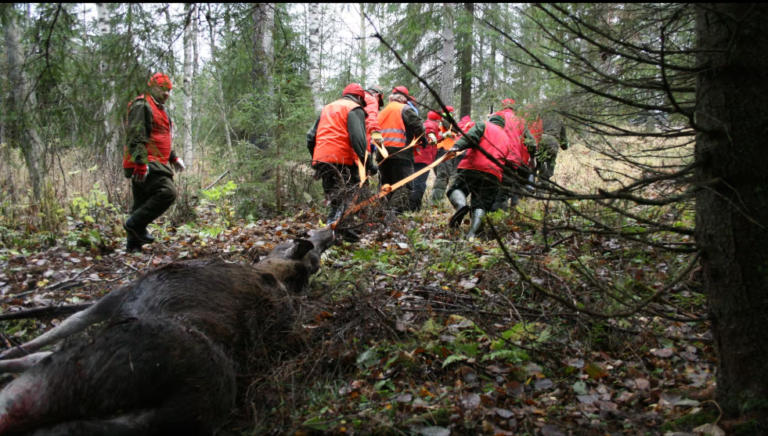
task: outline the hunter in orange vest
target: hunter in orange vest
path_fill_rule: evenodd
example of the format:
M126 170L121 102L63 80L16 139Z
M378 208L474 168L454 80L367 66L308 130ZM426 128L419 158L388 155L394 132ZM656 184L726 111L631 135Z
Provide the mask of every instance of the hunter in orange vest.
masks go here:
M124 151L123 165L125 177L131 179L133 203L131 216L122 224L127 234L127 251L139 251L143 244L154 242L154 238L147 232L147 226L165 212L176 200L176 191L173 181L174 169L179 172L185 170L185 165L172 149L172 123L163 106L171 94L172 84L168 76L162 73L157 73L149 79L147 92L137 97L128 106L127 141Z
M383 144L390 156L379 167L381 174L381 186L388 184L392 185L412 175L414 171L414 158L415 148L403 149L416 139L420 147L426 148L427 144L423 122L414 109L408 104L409 100L413 100L405 86L398 86L393 89L389 99L389 104L379 113L378 120L383 140ZM393 210L397 214L410 210L410 196L413 189L413 182L409 182L404 186L386 196Z
M443 162L435 168L435 180L430 200L434 203L440 202L445 196L446 190L451 180L455 179L457 172L457 166L463 157L463 156ZM461 132L456 132L452 126L449 117L454 120L454 108L451 106L446 106L447 111L442 114L442 120L440 124L441 139L438 142L438 151L436 159L440 159L453 147Z
M343 212L343 207L353 196L360 182L359 172L357 162L364 162L369 175L377 175L378 169L372 156L366 157L367 142L364 107L366 106L365 93L359 84L353 83L344 88L342 98L325 106L314 126L307 134L307 146L312 157L312 164L316 171L316 178L322 178L323 190L330 204L328 224L335 222ZM359 235L353 230L339 231L340 236L350 242L359 242Z

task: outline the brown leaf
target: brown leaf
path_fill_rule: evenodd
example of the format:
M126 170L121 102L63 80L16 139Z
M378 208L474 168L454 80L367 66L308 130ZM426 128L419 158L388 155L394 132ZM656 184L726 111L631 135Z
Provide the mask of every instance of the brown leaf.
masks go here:
M650 389L650 383L647 379L643 378L637 378L633 380L637 388L641 390L645 390Z
M480 404L481 400L479 395L474 393L470 393L464 395L461 399L461 404L463 408L468 409L473 409L477 408Z
M651 354L652 354L659 357L666 358L670 357L673 355L674 349L670 348L665 348L663 349L655 349L651 350Z
M605 377L609 375L599 364L595 363L589 363L586 367L586 371L589 376L594 379L599 379Z
M513 397L518 398L522 398L524 391L524 385L517 381L512 381L506 384L507 395Z

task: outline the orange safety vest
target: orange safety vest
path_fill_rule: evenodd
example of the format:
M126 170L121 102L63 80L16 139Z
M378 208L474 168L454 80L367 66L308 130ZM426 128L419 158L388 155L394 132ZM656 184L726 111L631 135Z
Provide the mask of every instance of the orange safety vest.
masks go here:
M322 162L346 165L355 165L359 158L351 146L347 122L349 111L362 106L350 100L342 98L325 106L321 113L316 134L316 144L313 156L313 162Z
M383 139L383 145L386 147L394 147L401 148L406 146L406 134L405 125L402 119L402 110L407 105L397 102L392 101L378 114L378 119Z
M446 150L450 150L453 146L454 145L456 140L454 136L454 138L448 138L444 136L443 136L442 140L437 144L438 148ZM440 127L440 132L444 134L444 133L448 131L441 123L439 129Z
M156 161L167 166L170 157L172 145L172 124L166 112L158 107L151 96L147 97L140 95L135 100L143 99L149 103L153 116L153 124L149 139L146 145L148 162ZM135 168L136 164L132 161L132 157L127 143L124 148L124 155L123 168L128 169ZM129 112L133 100L128 106Z

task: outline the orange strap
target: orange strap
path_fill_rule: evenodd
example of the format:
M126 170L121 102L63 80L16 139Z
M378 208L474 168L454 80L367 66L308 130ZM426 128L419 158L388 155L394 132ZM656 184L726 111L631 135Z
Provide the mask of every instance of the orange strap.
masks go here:
M426 167L399 181L393 185L386 184L381 187L379 192L363 202L356 204L346 210L338 220L331 224L331 228L336 229L337 224L343 220L347 216L357 212L363 208L377 201L408 183L412 180L429 171L445 161L450 160L466 152L462 151L457 153L453 152L449 152ZM366 178L361 176L361 187ZM363 167L361 175L365 175L365 171ZM356 199L357 193L353 199L353 204ZM410 146L415 145L415 141Z

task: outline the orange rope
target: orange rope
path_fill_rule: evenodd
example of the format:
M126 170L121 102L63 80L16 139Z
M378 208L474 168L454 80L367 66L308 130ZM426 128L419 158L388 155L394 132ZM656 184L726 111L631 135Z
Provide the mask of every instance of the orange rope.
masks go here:
M358 204L354 204L358 194L353 198L353 206L347 209L340 218L331 224L331 228L336 229L337 224L343 220L347 216L357 212L368 205L372 204L403 186L412 180L429 171L438 165L444 162L452 159L464 153L463 151L457 153L453 152L449 152L439 159L435 160L433 163L409 176L399 181L393 185L386 184L381 187L379 192L368 199ZM410 145L413 146L415 142ZM365 179L361 178L364 182Z

